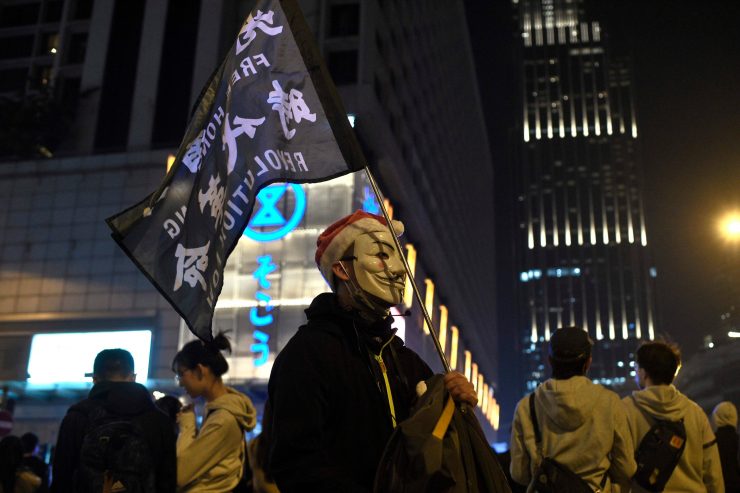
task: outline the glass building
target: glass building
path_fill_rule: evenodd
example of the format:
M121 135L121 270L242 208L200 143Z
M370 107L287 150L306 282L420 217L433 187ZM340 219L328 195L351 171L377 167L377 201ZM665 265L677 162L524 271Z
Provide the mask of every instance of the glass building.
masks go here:
M611 48L605 26L590 12L587 0L513 0L516 23L521 97L520 128L516 156L518 301L518 321L525 387L529 392L547 376L546 346L552 332L559 327L578 324L596 341L591 378L619 390L634 374L631 361L638 340L655 338L654 270L651 266L642 192L642 173L639 163L638 128L633 95L631 61Z

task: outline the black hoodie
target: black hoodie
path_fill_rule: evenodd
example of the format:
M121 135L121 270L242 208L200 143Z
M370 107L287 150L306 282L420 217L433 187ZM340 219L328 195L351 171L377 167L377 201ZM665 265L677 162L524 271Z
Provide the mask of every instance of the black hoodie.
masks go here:
M407 418L415 398L415 387L417 383L430 377L432 373L428 366L393 333L391 317L369 325L355 313L341 310L333 293L325 293L316 297L306 312L308 320L282 350L275 361L268 386L269 404L264 420L264 439L269 451L267 455L267 471L275 480L282 493L317 491L327 492L371 492L376 469L393 428L381 365L372 355L380 352L387 372L398 423Z
M88 416L91 410L97 406L104 406L110 413L136 421L143 430L144 438L148 441L154 463L156 493L173 493L176 488L176 455L175 448L176 438L171 422L167 416L156 408L149 393L145 387L135 382L102 382L93 386L89 394L88 398L72 406L68 411L60 427L54 457L51 491L56 493L85 492L85 485L76 484L82 442L88 426Z

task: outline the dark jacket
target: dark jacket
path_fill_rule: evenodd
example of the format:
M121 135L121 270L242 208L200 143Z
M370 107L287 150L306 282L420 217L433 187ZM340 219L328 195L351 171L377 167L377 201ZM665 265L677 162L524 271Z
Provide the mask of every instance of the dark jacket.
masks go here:
M738 434L733 426L728 425L717 428L715 435L717 441L725 486L726 493L740 493L740 468L738 454Z
M78 472L81 448L84 436L88 428L88 414L97 406L104 406L108 412L124 417L129 418L140 426L147 441L154 461L156 493L173 493L176 488L176 455L175 448L176 438L169 418L156 408L147 389L138 383L130 382L100 382L91 389L88 398L70 408L61 424L54 455L51 491L60 493L85 492L85 485L78 485L75 480Z
M338 306L335 294L325 293L315 298L307 311L308 323L301 327L276 358L268 384L269 407L264 419L264 440L269 449L266 467L282 493L321 491L326 493L343 492L368 492L372 490L375 472L393 428L381 365L372 355L380 353L387 371L397 422L406 419L416 398L415 387L418 382L431 376L431 369L393 333L391 317L369 326L355 313L344 311Z

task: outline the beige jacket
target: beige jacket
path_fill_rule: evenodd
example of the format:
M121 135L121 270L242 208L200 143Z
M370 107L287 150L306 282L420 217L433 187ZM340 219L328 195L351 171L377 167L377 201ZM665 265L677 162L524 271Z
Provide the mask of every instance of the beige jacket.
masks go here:
M613 392L593 383L587 377L578 376L565 380L549 379L535 390L535 402L538 421L542 436L543 455L556 460L589 483L595 491L598 487L608 470L610 478L605 485L604 492L612 492L611 479L623 481L632 476L636 469L631 437L624 412L618 396ZM510 472L514 481L523 485L529 484L539 461L529 407L529 396L518 402L512 427Z
M256 410L248 397L229 387L228 393L207 404L205 408L205 418L200 431L196 426L194 412L182 413L178 419L180 433L177 442L177 483L179 492L225 492L233 490L243 475L243 464L246 459L244 432L253 429L256 424Z
M697 404L686 397L672 385L656 385L634 392L623 400L631 430L632 440L636 448L652 425L644 413L656 418L673 421L677 421L683 418L687 436L685 448L678 465L668 482L664 491L668 493L725 493L718 448L706 414ZM641 492L641 488L633 485L632 492Z

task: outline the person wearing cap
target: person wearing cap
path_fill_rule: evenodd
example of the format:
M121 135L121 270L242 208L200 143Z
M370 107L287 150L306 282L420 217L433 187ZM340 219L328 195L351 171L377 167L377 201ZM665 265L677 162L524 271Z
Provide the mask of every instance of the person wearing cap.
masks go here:
M541 434L542 456L556 460L589 484L594 491L611 492L613 482L627 481L635 472L634 450L624 411L617 394L591 381L586 375L592 362L592 341L586 332L578 327L557 328L550 339L548 360L552 370L552 377L537 387L534 393L535 414ZM530 399L527 395L517 405L512 427L510 472L514 482L528 486L542 458L538 451L530 411Z
M432 375L430 367L396 336L389 310L402 301L405 282L404 267L390 230L383 217L358 211L330 225L317 239L316 264L333 292L318 295L306 311L307 320L277 356L270 376L262 442L265 449L267 479L273 479L282 493L314 491L331 492L370 492L384 448L395 426L408 417L416 397L415 386ZM451 373L446 376L446 385L454 400L476 405L477 399L473 385L460 373ZM392 222L397 235L403 233L403 225L397 221Z
M700 492L719 493L725 491L719 454L715 437L706 414L700 406L681 393L673 384L681 365L681 357L679 349L676 345L660 341L650 341L642 344L636 352L635 380L640 390L634 391L622 400L630 427L633 444L637 448L654 423L655 419L683 422L686 434L685 446L678 463L665 486L664 492ZM638 492L645 491L637 485L633 485L632 491Z
M109 415L136 422L142 430L142 436L149 446L149 453L153 460L154 484L156 493L174 493L176 488L176 436L169 418L155 407L152 397L144 386L135 382L134 360L131 354L123 349L105 349L95 357L92 374L93 386L87 398L69 408L60 426L53 461L51 491L61 493L77 492L86 493L90 487L79 479L81 452L84 438L91 428L90 414L101 405Z
M711 424L717 440L717 444L720 457L725 488L727 493L740 493L740 467L738 449L738 435L737 431L738 419L737 408L731 401L723 401L716 405L711 416Z

